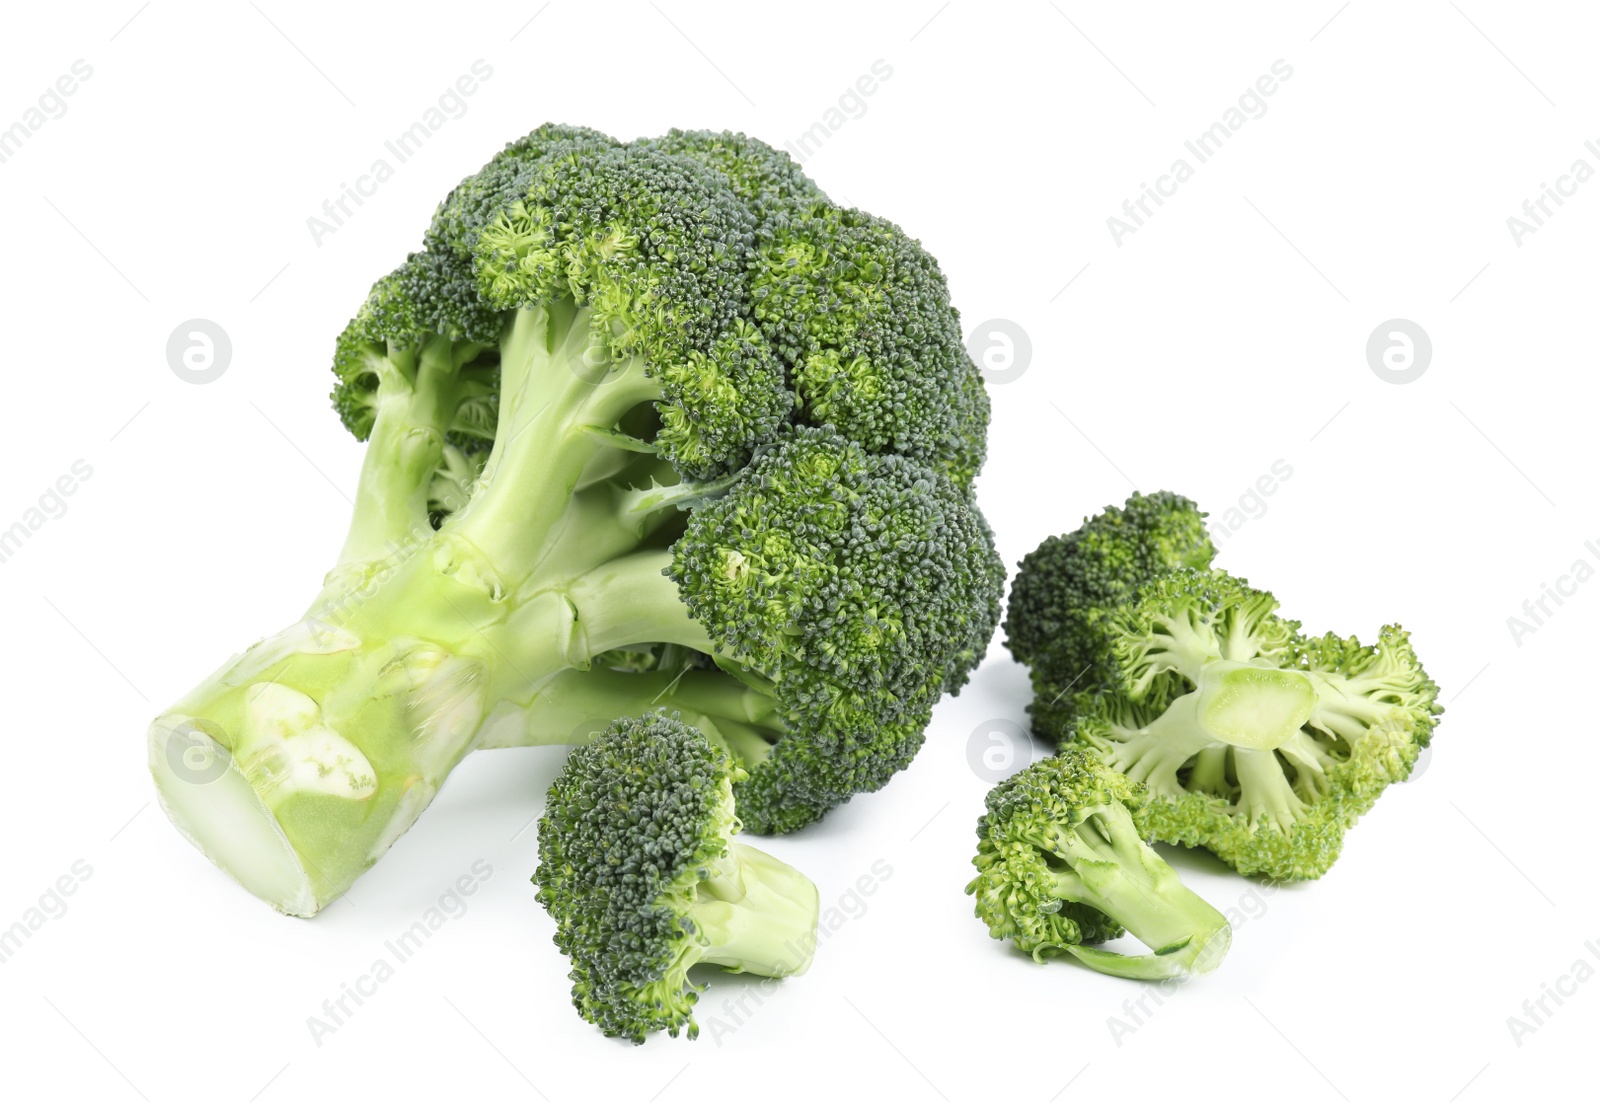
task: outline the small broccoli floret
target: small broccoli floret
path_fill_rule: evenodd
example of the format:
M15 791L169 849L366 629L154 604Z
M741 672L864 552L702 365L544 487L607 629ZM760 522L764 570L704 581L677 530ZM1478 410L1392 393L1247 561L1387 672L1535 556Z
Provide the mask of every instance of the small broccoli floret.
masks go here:
M1276 616L1277 600L1220 571L1184 570L1149 584L1107 627L1119 683L1073 723L1075 738L1151 791L1149 827L1157 839L1208 848L1242 873L1289 879L1318 878L1337 860L1345 831L1376 802L1388 783L1406 779L1439 718L1438 687L1423 670L1403 629L1385 626L1374 648L1332 635L1306 639L1296 623Z
M1146 798L1144 789L1108 767L1085 749L1069 746L998 784L987 796L987 813L978 821L977 875L965 889L976 898L976 912L996 939L1009 939L1038 961L1068 953L1096 971L1134 979L1163 979L1213 971L1227 953L1231 938L1226 918L1185 886L1171 867L1145 843L1141 825ZM1125 928L1153 950L1150 954L1130 956L1085 946L1118 937Z
M815 884L790 866L732 838L741 830L731 787L740 774L725 753L673 715L655 714L617 721L592 743L575 751L551 787L539 828L538 900L556 920L555 944L572 960L573 1001L580 1014L607 1034L641 1042L653 1031L698 1033L692 1010L702 987L691 983L688 970L701 963L769 977L800 975L809 967L816 942L819 902Z
M1163 490L1149 495L1134 493L1121 508L1109 507L1071 533L1047 539L1021 562L1010 593L1005 624L1006 644L1016 659L1029 667L1035 694L1030 710L1037 732L1060 741L1081 705L1106 686L1112 675L1104 630L1107 620L1146 583L1178 568L1208 568L1216 551L1205 529L1205 515L1191 500Z

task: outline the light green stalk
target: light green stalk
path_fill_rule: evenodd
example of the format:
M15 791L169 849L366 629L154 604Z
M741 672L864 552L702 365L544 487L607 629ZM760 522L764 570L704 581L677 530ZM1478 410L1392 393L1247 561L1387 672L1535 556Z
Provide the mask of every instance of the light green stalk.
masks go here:
M670 558L664 550L632 551L686 491L576 491L616 445L607 432L630 408L659 394L639 364L596 361L586 311L562 304L517 313L502 344L500 427L480 484L468 504L434 534L426 524L426 486L440 455L457 366L429 345L411 374L380 382L378 410L354 521L341 561L304 618L235 658L156 719L150 730L150 761L164 807L195 844L243 885L287 913L310 916L338 896L414 822L452 769L496 723L525 714L547 684L603 652L645 642L667 642L708 652L712 645L662 573Z

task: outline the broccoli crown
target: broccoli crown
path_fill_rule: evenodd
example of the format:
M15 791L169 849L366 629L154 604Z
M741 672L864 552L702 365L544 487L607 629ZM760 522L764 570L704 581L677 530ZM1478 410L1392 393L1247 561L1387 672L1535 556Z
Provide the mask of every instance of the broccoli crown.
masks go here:
M1147 796L1145 789L1109 767L1086 749L1069 746L998 784L986 798L987 811L978 821L977 875L966 888L976 899L976 912L997 939L1008 939L1038 961L1066 953L1098 971L1127 977L1162 978L1213 970L1226 951L1229 938L1226 919L1182 885L1175 872L1143 841ZM1121 935L1125 928L1151 947L1151 955L1130 956L1084 948Z
M1004 570L983 520L959 490L935 471L900 456L876 456L828 430L801 427L758 456L727 495L696 510L675 547L671 572L692 615L706 627L721 653L760 676L777 700L785 735L739 790L742 813L757 831L786 831L808 822L853 794L878 789L916 753L936 698L960 687L981 657L996 624Z
M371 432L378 360L436 336L492 348L505 330L508 312L568 299L590 308L594 345L612 358L639 357L661 390L652 445L688 478L705 479L735 470L786 421L831 425L873 453L899 453L926 461L967 489L982 462L989 409L981 378L966 356L945 283L934 260L894 225L835 207L787 155L743 134L675 131L625 144L586 128L546 125L507 147L442 202L419 250L375 289L336 347L334 406L359 440ZM474 415L458 445L473 447L495 424Z
M1391 783L1407 778L1441 713L1437 686L1425 673L1403 628L1384 626L1376 646L1363 646L1354 638L1304 637L1298 623L1277 617L1274 597L1220 571L1184 570L1150 584L1113 623L1112 635L1119 682L1073 722L1068 735L1099 753L1109 765L1146 785L1152 793L1147 823L1157 839L1206 847L1242 873L1297 879L1320 877L1337 860L1345 833Z
M1009 598L1005 623L1006 644L1016 659L1029 667L1036 699L1030 708L1037 730L1059 740L1080 704L1113 678L1105 629L1111 617L1145 584L1179 567L1207 568L1216 552L1204 525L1205 514L1190 499L1162 490L1149 495L1135 492L1121 508L1108 507L1072 533L1048 538L1021 561Z
M617 721L597 740L574 751L550 790L539 828L538 900L557 921L555 943L572 961L573 1002L582 1016L609 1034L642 1040L646 1033L663 1029L674 1035L693 1024L692 1009L699 991L686 980L688 967L701 959L708 942L692 918L698 888L730 850L730 837L739 829L731 790L733 775L727 755L681 721L663 714Z

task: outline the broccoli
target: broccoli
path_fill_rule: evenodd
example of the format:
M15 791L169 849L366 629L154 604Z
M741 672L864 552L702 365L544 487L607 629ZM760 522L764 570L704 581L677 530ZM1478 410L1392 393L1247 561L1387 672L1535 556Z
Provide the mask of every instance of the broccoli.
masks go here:
M1145 789L1110 768L1082 747L1069 746L997 784L986 797L987 812L978 821L977 875L965 890L975 896L976 913L996 939L1009 939L1039 962L1067 953L1101 973L1136 979L1156 980L1212 972L1225 956L1231 941L1230 927L1223 915L1182 884L1176 872L1145 842L1142 821L1147 800ZM1150 955L1126 955L1088 946L1116 938L1126 929L1153 950Z
M333 406L366 450L347 538L320 594L297 623L227 664L159 717L150 730L151 765L168 814L216 863L285 912L309 915L340 894L412 824L457 762L476 747L583 741L609 719L664 704L694 716L749 772L736 786L745 818L762 831L792 830L888 780L917 751L936 699L961 687L993 634L1005 574L970 487L982 459L988 410L935 261L894 225L833 206L784 154L740 135L681 132L625 144L584 128L546 126L511 144L443 200L418 250L378 282L335 346ZM209 755L220 771L189 769Z
M1163 490L1150 495L1134 493L1122 508L1108 507L1073 533L1049 538L1022 560L1011 588L1005 624L1006 644L1016 659L1029 667L1035 694L1030 710L1038 734L1058 740L1083 704L1111 683L1112 671L1102 632L1104 624L1143 584L1181 567L1208 568L1216 552L1204 525L1205 516L1191 500Z
M1345 833L1391 783L1408 777L1440 714L1437 685L1424 672L1403 628L1385 625L1375 646L1363 646L1354 638L1303 636L1298 623L1278 617L1276 598L1220 571L1186 569L1147 584L1104 628L1119 684L1074 721L1071 735L1151 792L1148 826L1158 840L1205 847L1242 873L1285 879L1318 878L1337 860Z
M702 989L689 981L689 969L700 963L771 977L799 975L808 969L816 943L820 899L813 883L797 870L761 851L732 839L741 830L731 785L741 772L725 753L677 717L659 713L617 721L591 743L575 751L551 787L539 828L538 900L556 920L555 944L572 960L573 1002L581 1015L606 1033L640 1043L653 1031L698 1035L692 1009Z

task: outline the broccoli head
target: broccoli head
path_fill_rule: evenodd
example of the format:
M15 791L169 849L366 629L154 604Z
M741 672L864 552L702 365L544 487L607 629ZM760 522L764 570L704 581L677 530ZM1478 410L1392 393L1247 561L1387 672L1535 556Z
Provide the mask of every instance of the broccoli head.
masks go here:
M1113 674L1103 629L1109 619L1146 583L1178 568L1208 568L1216 551L1205 529L1205 515L1191 500L1163 490L1149 495L1135 492L1121 508L1109 507L1069 534L1049 538L1022 560L1010 593L1005 624L1006 644L1016 659L1030 668L1035 697L1030 709L1036 730L1043 736L1060 740L1081 705L1108 684Z
M555 943L572 962L573 1001L580 1014L607 1034L642 1043L650 1032L698 1034L692 1011L702 986L691 983L688 971L698 963L775 978L801 974L809 967L816 942L819 902L815 885L792 867L734 839L740 828L731 786L740 773L723 751L676 717L660 713L617 721L591 743L575 751L551 787L539 828L538 899L556 921Z
M1148 825L1156 839L1206 847L1242 873L1289 879L1319 878L1337 860L1345 832L1391 783L1407 778L1441 713L1437 686L1423 670L1403 628L1384 626L1375 646L1363 646L1354 638L1303 636L1299 623L1279 618L1274 597L1220 571L1183 570L1148 584L1106 629L1118 683L1072 723L1074 738L1151 791Z
M976 912L996 939L1008 939L1039 961L1066 954L1100 972L1134 979L1164 979L1213 971L1228 951L1231 927L1220 913L1182 884L1176 872L1145 842L1142 823L1147 799L1144 788L1114 771L1082 747L1069 746L1001 782L987 795L987 811L978 822L977 876L965 888L976 900ZM1125 929L1152 949L1148 955L1125 955L1090 946L1120 936Z
M546 126L509 145L440 203L418 249L375 284L334 348L334 407L366 450L345 547L305 616L210 677L151 726L151 765L170 813L208 854L257 893L292 913L311 913L339 894L414 821L461 757L479 747L585 740L612 719L663 704L691 716L750 773L738 786L751 825L769 832L799 827L858 792L878 788L918 750L936 698L963 686L995 627L1004 575L971 491L988 419L982 382L965 357L942 273L918 244L889 222L835 207L787 155L743 135L688 132L624 143L583 127ZM181 751L196 740L229 764L220 783L189 785ZM330 791L330 777L365 782Z

